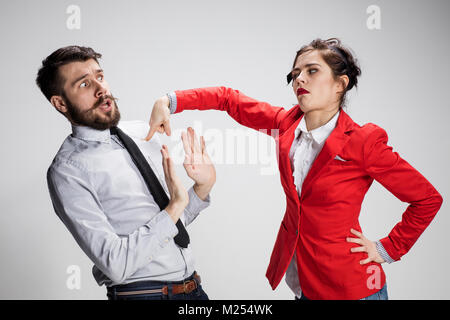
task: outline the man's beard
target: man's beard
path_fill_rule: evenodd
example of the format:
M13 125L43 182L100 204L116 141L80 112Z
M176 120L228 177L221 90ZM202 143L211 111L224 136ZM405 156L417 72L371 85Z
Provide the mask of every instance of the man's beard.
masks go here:
M68 99L63 91L62 95L67 107L67 113L66 115L71 122L77 125L87 126L99 130L104 130L108 129L117 125L120 120L121 116L116 102L118 100L111 95L106 95L102 97L95 103L93 107L87 110L82 111L75 105ZM95 111L108 97L111 101L111 110L107 112L103 112L101 116Z

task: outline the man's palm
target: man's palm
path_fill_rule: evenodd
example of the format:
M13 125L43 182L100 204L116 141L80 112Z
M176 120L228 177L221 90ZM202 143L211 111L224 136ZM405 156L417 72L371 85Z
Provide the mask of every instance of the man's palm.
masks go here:
M189 126L187 134L183 132L182 135L182 139L185 152L185 159L183 164L188 175L192 179L199 185L203 185L214 184L216 176L215 168L211 161L209 156L206 151L205 142L202 136L200 144L193 128L192 130Z

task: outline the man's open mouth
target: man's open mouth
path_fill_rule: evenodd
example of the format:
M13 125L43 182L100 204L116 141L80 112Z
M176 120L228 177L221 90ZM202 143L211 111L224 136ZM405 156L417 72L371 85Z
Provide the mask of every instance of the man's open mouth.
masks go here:
M104 111L108 111L111 110L112 105L112 101L108 98L98 107Z

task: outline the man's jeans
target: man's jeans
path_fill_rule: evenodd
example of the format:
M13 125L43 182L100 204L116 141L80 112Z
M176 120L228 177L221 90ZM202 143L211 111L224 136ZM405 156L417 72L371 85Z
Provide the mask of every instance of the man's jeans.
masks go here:
M132 283L125 285L121 285L120 288L111 287L107 294L109 300L210 300L200 285L190 293L172 294L171 285L179 282L170 282L148 281L143 281L139 282ZM115 293L122 291L132 291L149 290L158 289L167 285L168 287L168 293L169 294L165 295L161 293L150 293L131 295L118 295ZM191 280L192 276L187 279L187 280Z
M360 299L361 300L388 300L387 284L385 284L382 288L382 289L377 292L376 293L364 298ZM309 300L307 297L302 294L301 298L294 297L297 299L295 300Z

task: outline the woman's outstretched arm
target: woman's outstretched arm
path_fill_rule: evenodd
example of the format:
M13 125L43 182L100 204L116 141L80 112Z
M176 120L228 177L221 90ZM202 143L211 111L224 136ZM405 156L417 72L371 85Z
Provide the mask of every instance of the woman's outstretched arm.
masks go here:
M179 113L185 110L216 110L225 111L234 119L239 123L247 127L257 130L262 130L269 135L272 135L272 130L278 130L280 122L287 111L283 108L273 106L268 103L258 101L245 95L240 91L224 87L211 87L186 90L178 90L157 100L153 109L150 121L150 130L146 140L150 139L156 131L170 135L170 123L169 121L170 113Z

